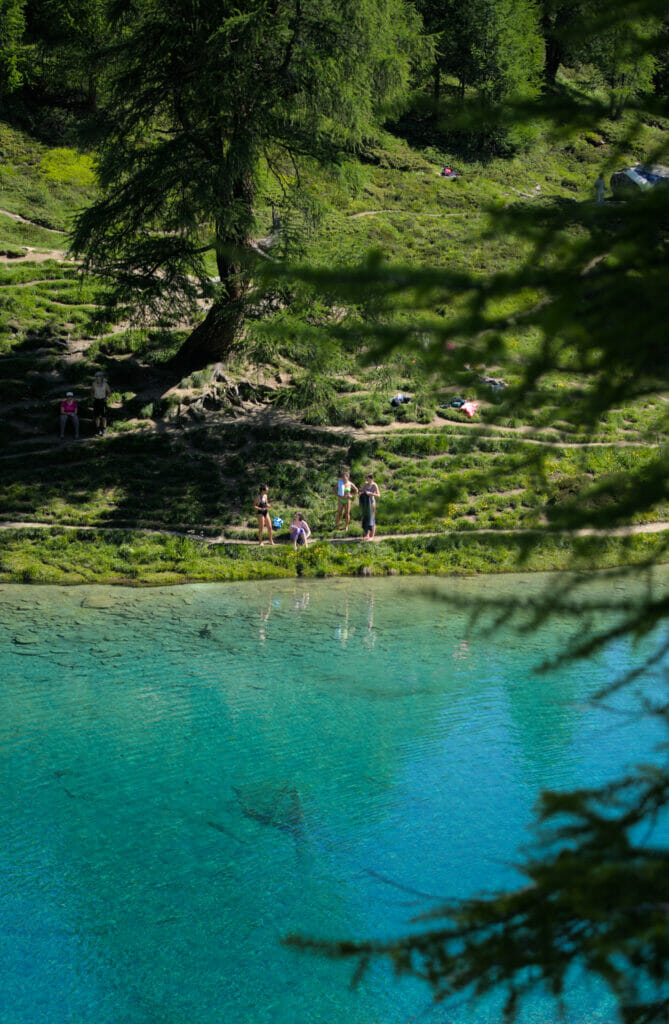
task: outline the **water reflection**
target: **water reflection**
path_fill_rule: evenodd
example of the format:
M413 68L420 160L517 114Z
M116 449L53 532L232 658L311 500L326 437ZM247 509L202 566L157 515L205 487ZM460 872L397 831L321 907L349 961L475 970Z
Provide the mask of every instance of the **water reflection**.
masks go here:
M276 607L280 607L280 603L276 598L273 602L271 596L267 602L266 608L261 607L260 613L259 642L261 646L264 646L267 638L267 632L266 625L269 619L272 609L273 603L274 603Z

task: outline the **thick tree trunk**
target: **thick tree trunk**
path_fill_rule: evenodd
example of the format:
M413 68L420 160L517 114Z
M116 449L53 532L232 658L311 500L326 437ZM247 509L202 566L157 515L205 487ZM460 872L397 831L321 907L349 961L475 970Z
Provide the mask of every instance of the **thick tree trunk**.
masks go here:
M544 14L542 21L542 26L545 43L545 60L543 72L544 86L551 87L555 84L558 71L565 58L565 52L564 33L569 26L575 11L576 4L562 3L554 14Z
M231 299L226 296L217 299L205 318L194 330L184 343L172 362L173 367L183 373L200 369L214 362L225 361L233 348L239 330L242 324L244 315L244 299Z
M232 261L219 249L217 264L221 282L220 291L207 315L186 340L174 358L173 365L181 371L191 372L212 363L226 360L234 345L236 337L244 319L245 302L249 281L239 261Z
M562 62L563 54L561 44L553 37L547 35L545 49L545 61L543 75L545 84L552 87L555 83L558 70Z
M243 323L246 297L249 285L248 275L243 266L239 256L240 252L247 248L252 217L253 196L252 185L248 179L239 180L229 200L238 203L244 212L241 217L231 230L229 222L216 222L216 257L220 283L220 291L206 317L186 340L172 361L172 365L181 372L190 372L212 363L226 360L234 346L237 335Z
M89 73L87 81L87 85L86 102L88 110L93 113L97 112L98 108L98 99L97 78L95 74Z

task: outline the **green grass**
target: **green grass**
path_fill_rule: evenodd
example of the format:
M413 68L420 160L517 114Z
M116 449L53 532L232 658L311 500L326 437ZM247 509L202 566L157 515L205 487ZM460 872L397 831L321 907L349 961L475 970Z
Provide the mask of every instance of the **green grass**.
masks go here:
M46 227L64 231L71 227L74 214L91 199L95 191L91 158L72 149L58 148L50 149L34 140L28 135L0 122L0 190L3 208ZM61 234L60 245L29 241L25 244L40 244L46 248L63 248ZM4 220L0 228L0 242L5 240Z
M644 564L648 559L666 560L666 542L657 536L569 539L564 537L538 534L530 539L503 535L482 537L465 536L386 541L375 545L329 545L316 543L296 553L290 545L262 548L237 545L212 546L191 538L148 535L130 531L108 532L24 530L0 533L0 583L112 583L150 586L190 581L232 581L290 577L321 578L329 576L438 574L467 575L479 573L558 570L587 571L618 565Z
M0 249L23 250L28 247L40 250L67 250L67 236L63 234L35 224L20 222L0 213Z

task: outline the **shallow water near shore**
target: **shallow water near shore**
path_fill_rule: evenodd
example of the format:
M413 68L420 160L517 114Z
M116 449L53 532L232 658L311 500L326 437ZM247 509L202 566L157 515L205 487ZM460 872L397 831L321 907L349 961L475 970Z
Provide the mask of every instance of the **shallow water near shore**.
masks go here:
M497 1001L432 1010L429 991L416 982L397 982L385 965L374 965L356 990L349 989L352 966L297 953L279 944L289 932L328 938L388 936L405 932L411 918L444 900L518 883L513 865L540 789L597 785L648 754L662 736L656 723L619 713L635 707L635 694L622 691L608 702L616 711L593 707L588 700L604 683L639 661L654 643L618 640L589 661L540 675L536 667L587 620L562 617L521 635L505 627L492 631L489 617L472 632L467 599L534 593L562 578L535 575L464 580L348 580L205 585L144 590L104 587L0 587L0 831L0 1024L270 1024L402 1024L413 1020L476 1024L500 1020ZM612 1003L597 986L580 980L572 992L568 1019L573 1022L612 1021ZM558 1021L551 1002L539 997L525 1008L526 1021ZM659 692L665 678L657 665L643 683L645 693ZM604 582L592 586L591 598L627 595ZM659 569L655 585L667 586L669 572Z

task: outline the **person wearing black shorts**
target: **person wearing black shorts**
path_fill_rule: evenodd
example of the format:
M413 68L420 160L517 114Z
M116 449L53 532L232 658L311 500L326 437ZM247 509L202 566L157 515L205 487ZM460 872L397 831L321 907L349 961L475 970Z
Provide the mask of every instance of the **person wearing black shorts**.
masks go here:
M96 433L104 436L106 432L107 420L107 401L111 394L111 390L109 384L101 371L96 371L91 387L91 394L93 402L93 408Z
M260 489L260 492L255 502L254 507L258 517L258 540L261 547L264 543L263 536L264 529L267 530L270 545L274 546L272 527L272 520L269 513L271 506L269 502L267 485L263 484Z

